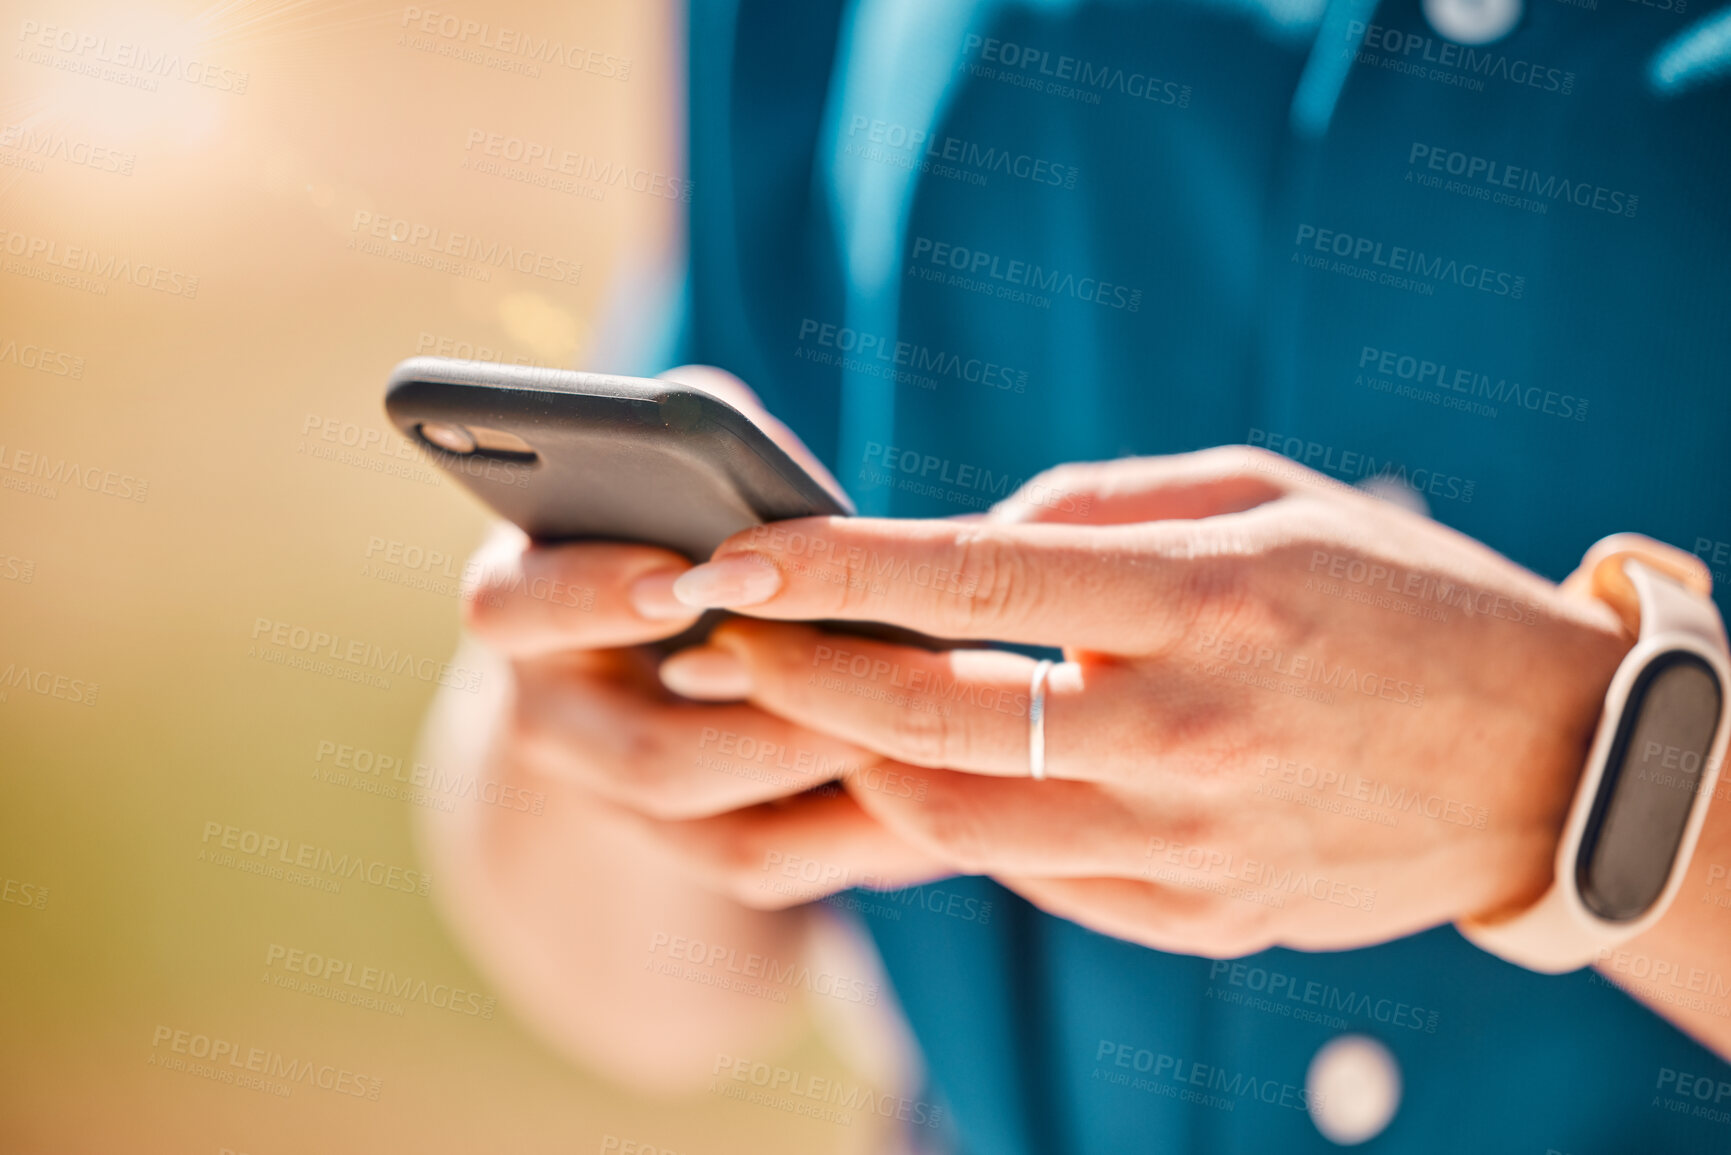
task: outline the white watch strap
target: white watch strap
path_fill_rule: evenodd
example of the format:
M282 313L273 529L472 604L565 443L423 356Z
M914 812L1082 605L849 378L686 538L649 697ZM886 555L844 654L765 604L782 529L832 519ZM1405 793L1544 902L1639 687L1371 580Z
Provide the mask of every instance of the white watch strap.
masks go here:
M1707 594L1706 568L1690 556L1637 535L1618 535L1595 546L1577 575L1633 625L1638 628L1637 642L1618 669L1607 695L1592 748L1557 850L1553 885L1534 906L1499 921L1463 920L1457 925L1464 936L1489 952L1536 971L1559 974L1591 963L1609 948L1644 931L1661 917L1680 887L1706 815L1725 752L1728 726L1723 710L1696 790L1697 794L1663 892L1644 915L1629 922L1611 922L1586 909L1573 876L1580 847L1632 689L1654 655L1684 649L1700 657L1717 672L1722 690L1729 684L1724 624Z
M1678 582L1664 575L1638 559L1626 559L1623 570L1636 592L1641 611L1639 639L1643 641L1662 634L1679 634L1693 636L1722 651L1726 649L1726 636L1722 620L1712 602L1691 592Z

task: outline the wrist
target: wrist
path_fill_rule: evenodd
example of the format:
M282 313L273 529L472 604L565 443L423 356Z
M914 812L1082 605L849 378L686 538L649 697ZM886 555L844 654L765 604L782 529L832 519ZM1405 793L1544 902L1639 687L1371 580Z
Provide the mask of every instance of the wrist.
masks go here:
M1492 921L1530 907L1554 884L1557 847L1576 797L1613 677L1635 642L1611 610L1596 600L1574 597L1555 586L1551 600L1550 627L1532 639L1532 646L1546 652L1533 664L1535 675L1549 687L1544 707L1531 712L1528 744L1504 765L1504 771L1524 778L1532 793L1530 804L1521 811L1525 819L1507 831L1511 847L1493 899L1473 917Z
M1529 907L1463 920L1459 929L1482 948L1533 970L1555 973L1592 962L1604 950L1650 930L1666 914L1684 881L1705 820L1727 734L1722 694L1731 675L1722 620L1707 595L1710 583L1698 560L1662 543L1634 535L1618 535L1596 544L1563 588L1591 594L1615 612L1634 641L1615 668L1554 852L1552 885ZM1593 684L1583 673L1563 684L1578 687Z

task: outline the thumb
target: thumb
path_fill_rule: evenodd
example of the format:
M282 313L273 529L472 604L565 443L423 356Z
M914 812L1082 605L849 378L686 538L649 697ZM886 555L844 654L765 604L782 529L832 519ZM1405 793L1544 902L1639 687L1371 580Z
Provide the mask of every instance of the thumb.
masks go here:
M1304 471L1294 463L1241 446L1228 446L1179 455L1065 464L1039 474L989 511L987 521L998 524L1080 524L1113 525L1165 520L1192 520L1246 510L1277 499L1296 487L1293 479Z

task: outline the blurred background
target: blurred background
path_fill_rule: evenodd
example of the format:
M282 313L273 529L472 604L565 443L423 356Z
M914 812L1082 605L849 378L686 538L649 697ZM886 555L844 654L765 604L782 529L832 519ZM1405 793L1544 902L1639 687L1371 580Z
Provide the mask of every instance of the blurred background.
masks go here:
M462 10L321 0L195 4L7 0L0 11L0 784L0 1151L21 1152L803 1152L876 1149L870 1119L843 1128L708 1095L651 1103L608 1085L547 1050L471 968L443 931L412 839L413 809L449 805L436 784L415 781L415 733L456 637L457 579L485 524L478 507L387 428L379 400L391 365L418 352L568 367L586 363L617 268L653 265L680 230L680 30L664 2L473 0ZM398 672L366 674L279 640L323 636L404 656ZM256 1053L331 1074L287 1086L209 1077ZM785 1061L813 1077L849 1074L810 1030Z

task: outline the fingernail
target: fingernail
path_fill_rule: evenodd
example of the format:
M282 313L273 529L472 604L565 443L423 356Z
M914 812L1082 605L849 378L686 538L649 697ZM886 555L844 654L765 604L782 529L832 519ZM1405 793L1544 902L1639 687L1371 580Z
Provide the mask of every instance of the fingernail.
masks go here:
M736 608L756 605L770 598L782 587L782 576L769 559L759 554L745 553L702 564L683 573L673 585L673 593L688 607L711 608Z
M640 577L628 588L628 600L635 611L643 618L653 620L664 620L690 617L692 608L679 600L674 593L674 585L678 574L674 571L660 571Z
M713 646L705 646L684 651L667 658L660 666L661 680L667 688L685 697L703 700L733 700L748 697L752 688L750 674L744 662L728 650Z

